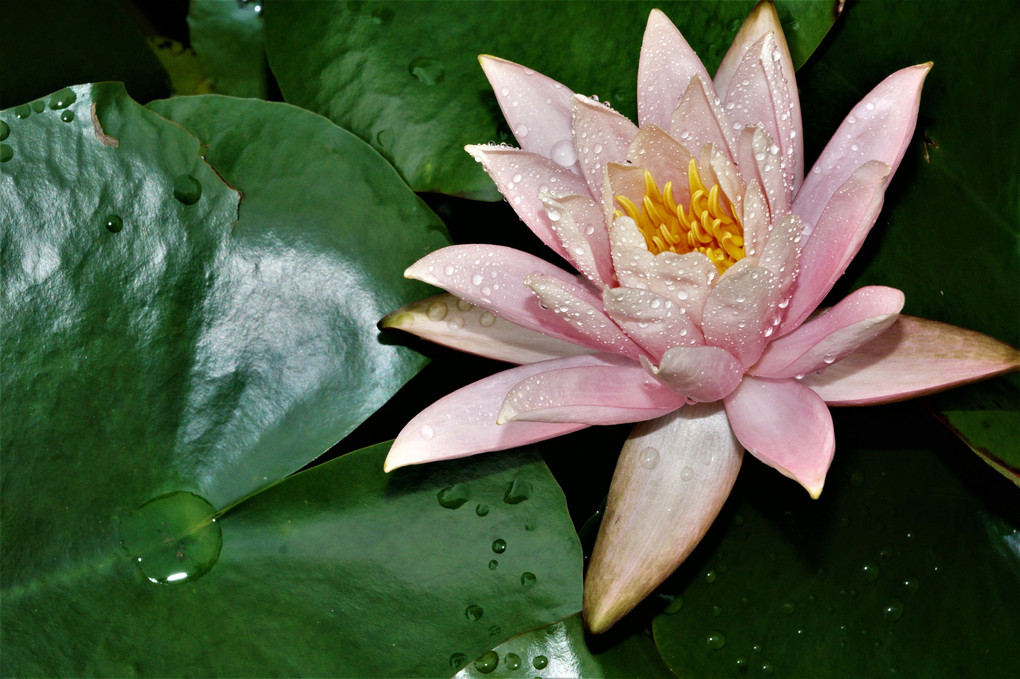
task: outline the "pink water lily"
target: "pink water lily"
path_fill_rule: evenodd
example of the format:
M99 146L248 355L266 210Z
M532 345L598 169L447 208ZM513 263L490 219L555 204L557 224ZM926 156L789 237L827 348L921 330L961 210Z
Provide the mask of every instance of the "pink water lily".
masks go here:
M793 64L773 5L762 2L744 23L713 80L674 25L658 10L649 16L640 55L637 126L614 110L525 67L488 56L480 61L520 147L468 146L528 227L581 275L515 249L464 244L436 251L410 267L405 274L449 291L391 314L384 323L466 351L521 364L468 386L427 407L404 428L392 446L385 469L519 446L594 425L638 422L621 454L585 587L585 622L595 633L606 630L668 576L702 538L732 488L745 449L819 497L836 446L828 406L896 401L1017 368L1017 351L995 340L950 326L900 315L905 299L899 290L878 286L860 288L826 311L816 309L855 255L881 209L884 192L912 137L927 64L904 68L880 83L852 110L805 178L800 110Z

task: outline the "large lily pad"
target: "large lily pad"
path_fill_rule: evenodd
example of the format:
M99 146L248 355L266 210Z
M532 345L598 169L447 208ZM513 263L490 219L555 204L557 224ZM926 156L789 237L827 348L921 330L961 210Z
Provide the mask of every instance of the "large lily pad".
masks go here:
M755 2L593 2L541 3L400 1L396 2L334 2L267 2L265 9L266 44L270 65L287 100L322 114L360 135L392 162L415 190L444 192L494 200L499 197L490 180L462 150L464 144L511 140L495 99L474 57L479 54L492 54L533 67L579 92L599 95L628 116L634 117L637 63L645 20L654 6L668 13L713 70ZM835 17L830 0L799 0L779 4L798 64L803 62L826 33Z
M792 483L759 463L746 465L725 509L704 542L666 587L677 597L653 623L656 642L665 659L680 676L919 676L1015 677L1020 671L1015 642L1020 633L1016 611L1020 605L1020 516L1013 486L975 458L960 455L960 443L931 425L928 416L915 403L870 410L846 410L836 413L838 451L820 501L792 491Z
M79 603L66 604L66 612L7 606L93 583L97 574L122 562L116 517L168 493L191 493L221 510L303 466L353 429L422 366L425 359L408 350L379 343L373 322L385 312L422 295L423 289L399 276L409 262L446 242L443 226L373 150L326 120L284 104L205 99L224 136L208 135L206 152L216 171L202 159L199 142L181 127L135 104L117 84L67 88L48 98L45 110L3 111L0 235L2 390L4 663L13 645L50 639L52 652L60 631L72 628ZM197 117L200 102L179 103ZM67 662L86 662L89 651ZM122 606L111 598L106 611Z
M980 331L1016 346L1020 341L1016 312L1020 305L1020 164L1020 138L1015 105L1020 93L1013 71L1020 57L1020 17L1009 3L938 0L926 3L861 2L848 8L833 37L799 75L805 118L805 130L812 147L818 150L853 104L890 72L917 63L934 61L922 97L917 134L891 186L884 212L838 294L862 285L882 284L900 288L907 294L904 312ZM1020 395L1015 378L1001 378L992 385L980 385L934 400L934 407L968 443L1014 480L1020 478ZM883 26L881 39L875 39L874 26Z
M4 587L4 676L248 676L433 677L452 674L463 658L478 655L495 642L562 617L580 605L581 557L562 495L540 458L533 453L506 454L406 470L387 476L381 471L388 445L355 452L297 475L220 515L198 514L176 535L164 525L184 515L182 502L163 514L121 514L109 527L128 543L122 548L115 539L96 541L93 561L76 569ZM191 550L202 549L192 538L212 527L223 543L217 560L200 579L158 584L149 581L152 565L166 554L178 568L190 566ZM512 505L504 501L507 486L528 484L530 497ZM145 552L130 551L143 533L158 538ZM497 539L506 543L498 555L491 546Z

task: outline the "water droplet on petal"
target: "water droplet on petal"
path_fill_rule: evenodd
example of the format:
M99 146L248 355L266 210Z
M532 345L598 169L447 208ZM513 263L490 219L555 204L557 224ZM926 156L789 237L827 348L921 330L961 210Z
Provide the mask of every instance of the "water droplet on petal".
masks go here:
M422 426L420 430L420 434L423 439L428 440L432 439L434 435L434 431L432 427L426 424Z
M681 480L685 481L689 481L693 478L694 472L693 468L689 466L685 466L681 471Z
M495 322L495 316L490 312L486 311L480 316L479 320L479 324L483 327L491 327Z
M577 161L577 153L572 140L561 140L552 146L550 153L551 159L559 165L563 167L572 167Z
M441 301L436 301L431 303L427 309L426 314L429 319L433 321L441 321L446 317L448 310L446 303Z
M651 447L647 447L641 451L639 460L642 467L650 470L656 467L660 458L660 452L655 448Z

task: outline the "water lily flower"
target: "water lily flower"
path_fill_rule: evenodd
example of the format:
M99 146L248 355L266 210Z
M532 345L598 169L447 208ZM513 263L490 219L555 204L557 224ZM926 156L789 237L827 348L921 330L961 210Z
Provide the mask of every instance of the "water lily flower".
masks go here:
M463 244L438 250L412 265L405 274L449 291L391 314L383 323L473 353L522 364L465 387L428 407L408 423L392 446L385 469L515 447L599 424L637 423L620 456L585 586L585 621L593 632L603 632L661 583L693 549L716 516L734 483L745 450L819 497L836 445L828 406L886 403L1016 369L1018 352L984 335L900 314L905 298L899 290L878 286L860 288L828 310L816 309L857 252L882 207L884 192L913 135L923 82L931 63L904 68L881 82L854 107L805 177L801 114L791 57L773 5L763 2L749 15L713 79L674 25L658 10L649 17L640 53L637 125L607 106L520 65L484 55L480 61L520 147L468 146L525 224L581 275L512 248Z

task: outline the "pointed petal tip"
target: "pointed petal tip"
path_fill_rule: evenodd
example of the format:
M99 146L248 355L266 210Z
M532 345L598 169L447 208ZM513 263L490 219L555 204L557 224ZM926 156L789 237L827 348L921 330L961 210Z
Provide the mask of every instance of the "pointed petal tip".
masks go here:
M805 486L805 488L808 492L810 496L813 500L819 499L823 489L824 481L820 481L817 485L810 486L812 487Z

